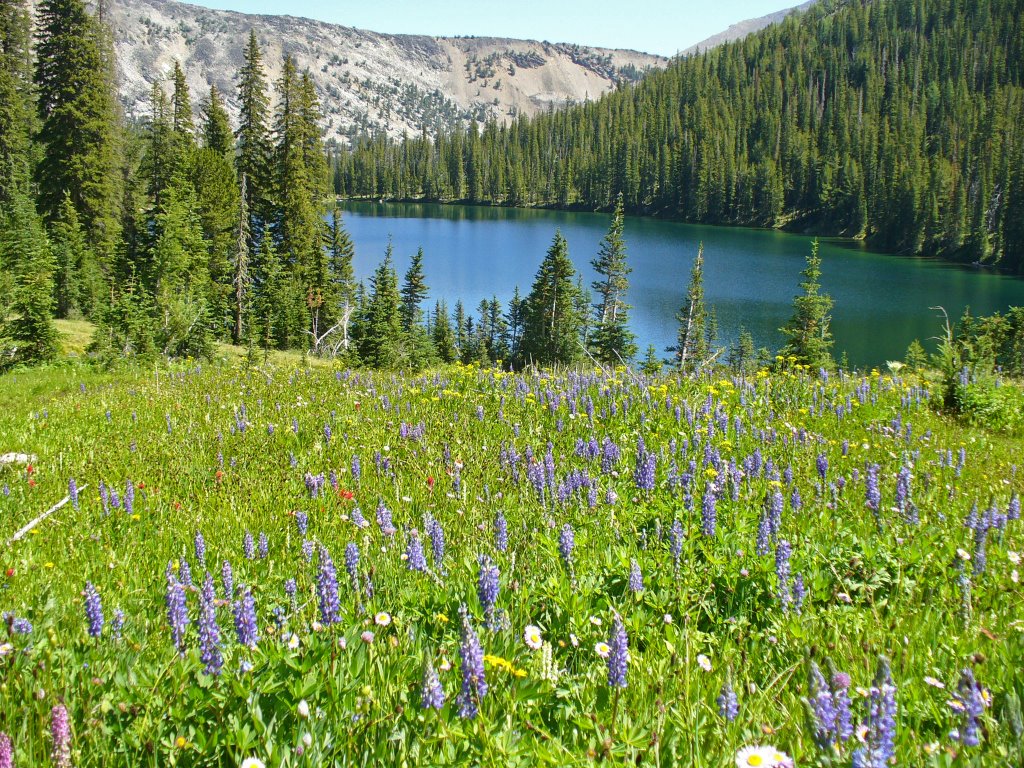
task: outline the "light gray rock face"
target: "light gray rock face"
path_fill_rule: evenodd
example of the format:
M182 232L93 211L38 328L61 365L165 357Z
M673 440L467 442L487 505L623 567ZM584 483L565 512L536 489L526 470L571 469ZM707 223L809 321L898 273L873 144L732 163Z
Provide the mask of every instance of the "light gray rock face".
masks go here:
M201 108L211 83L224 94L233 119L237 113L235 79L250 30L257 32L270 82L279 77L283 55L292 54L301 70L308 69L313 75L325 112L325 137L345 144L353 134L384 132L393 137L475 119L507 119L597 97L622 83L638 79L647 69L665 66L669 59L637 52L498 38L448 38L383 34L291 16L263 16L208 9L171 0L105 0L105 14L113 29L121 97L129 120L146 118L153 81L159 79L170 91L170 76L176 59L185 71L197 112Z

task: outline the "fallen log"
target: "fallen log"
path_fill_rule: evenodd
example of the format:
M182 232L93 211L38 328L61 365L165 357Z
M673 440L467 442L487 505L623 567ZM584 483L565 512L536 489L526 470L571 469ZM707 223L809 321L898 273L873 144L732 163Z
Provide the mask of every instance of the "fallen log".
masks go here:
M69 494L49 509L31 521L14 534L8 543L13 543L21 539L41 522L57 511L69 502L71 498ZM85 485L78 489L79 493L89 487Z

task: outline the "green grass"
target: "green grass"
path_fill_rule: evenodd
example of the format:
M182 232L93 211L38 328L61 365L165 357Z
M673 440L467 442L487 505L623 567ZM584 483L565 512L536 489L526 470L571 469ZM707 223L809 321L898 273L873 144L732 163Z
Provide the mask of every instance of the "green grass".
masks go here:
M3 539L67 494L69 477L85 488L77 510L69 504L0 554L0 609L31 621L32 633L10 635L11 652L0 658L0 728L15 740L17 765L46 764L50 709L62 701L71 712L76 766L236 766L248 755L272 765L732 765L741 746L771 742L802 766L849 765L857 738L820 750L807 719L807 663L829 660L852 677L854 720L862 722L879 655L889 657L898 701L896 756L901 765L1015 765L1024 758L1012 706L1023 693L1024 627L1016 554L1024 547L1019 520L988 532L983 550L963 523L972 505L1004 512L1021 487L1020 440L938 414L917 380L878 376L814 379L799 370L741 380L636 379L629 374L509 375L459 366L419 376L343 371L324 361L305 368L297 356L273 356L266 367L245 368L244 351L220 348L214 363L106 370L73 364L0 376L0 450L37 454L34 470L0 469L0 533ZM193 545L199 530L220 600L222 562L231 561L235 588L252 587L260 637L254 650L236 642L231 603L214 608L223 641L223 673L207 676L198 648L199 591L186 590L190 620L180 655L173 644L165 610L166 568L178 580L186 561L198 586L203 576ZM801 613L781 610L774 547L757 555L758 528L767 502L777 491L785 501L778 538L792 544L791 569L808 587ZM475 720L459 717L461 604L484 649L488 690ZM947 703L968 667L994 702L982 713L982 745L968 748L948 737L961 718ZM338 571L340 622L323 627L317 587L318 556L307 562L295 515L308 514L307 540L326 547ZM615 615L621 616L629 641L628 686L612 692L596 643L608 640ZM500 569L497 629L488 628L477 590L481 554ZM448 701L438 712L421 708L420 688L427 658L437 670ZM106 620L100 639L88 636L82 597L87 581L98 589ZM634 477L638 437L657 457L654 490L639 490ZM576 448L590 439L614 441L622 455L607 472ZM528 448L542 465L551 442L555 486L538 495L529 478ZM584 488L558 502L556 487L581 470L597 488L593 507ZM736 721L720 718L716 700L728 679L739 696ZM909 467L915 514L895 508L900 467ZM432 561L426 515L440 524L447 544L441 567ZM100 502L100 481L123 497L130 481L136 494L132 511ZM877 518L866 505L865 472L877 464L881 502ZM702 503L714 484L718 495L714 536L703 534ZM244 558L245 532L268 538L268 557ZM404 557L419 539L432 572L411 572ZM534 652L522 640L526 625L538 626L548 647ZM508 522L509 548L499 551L493 525L500 510ZM575 531L571 568L558 551L564 525ZM742 471L757 450L763 471L731 479L730 460ZM347 545L360 551L356 585L345 568ZM644 591L631 593L627 580L634 559L643 574ZM314 499L307 490L306 475L325 475L325 491ZM392 513L393 537L376 522L379 502ZM683 533L677 562L670 533L676 519ZM117 608L126 614L121 638L110 627ZM824 485L818 476L818 455L829 459ZM284 590L288 578L298 585L294 605ZM686 490L675 482L695 462ZM352 523L358 507L370 525ZM982 551L988 567L973 572Z

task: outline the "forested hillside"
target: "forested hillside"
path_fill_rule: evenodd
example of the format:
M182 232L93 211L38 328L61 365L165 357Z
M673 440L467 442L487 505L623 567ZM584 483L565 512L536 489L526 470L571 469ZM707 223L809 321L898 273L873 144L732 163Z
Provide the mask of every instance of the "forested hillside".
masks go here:
M342 195L465 201L476 203L607 208L621 191L628 210L712 223L775 226L868 238L874 248L998 265L1019 273L1024 265L1024 0L825 0L807 11L740 41L688 58L598 101L501 126L491 123L459 133L393 143L380 136L336 158L335 186Z

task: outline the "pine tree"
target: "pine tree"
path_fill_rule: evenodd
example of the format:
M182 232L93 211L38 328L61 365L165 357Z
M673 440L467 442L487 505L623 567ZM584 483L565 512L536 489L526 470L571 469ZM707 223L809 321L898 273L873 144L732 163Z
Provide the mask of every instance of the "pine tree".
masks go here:
M830 329L832 298L820 292L821 263L818 242L815 238L802 273L804 280L800 285L802 293L793 299L794 315L781 331L789 340L781 351L782 355L795 357L798 363L810 366L812 370L834 368L834 361L831 355L833 340Z
M344 227L340 208L336 205L332 211L332 217L328 232L329 269L332 288L330 294L334 303L342 336L341 347L347 352L351 345L351 325L354 315L356 304L355 298L356 286L353 263L355 254L354 247L350 236Z
M365 336L361 340L360 356L364 364L374 368L389 369L401 367L403 363L402 334L398 280L392 263L392 247L389 243L384 259L377 268L371 280L371 292L367 303Z
M234 323L232 338L234 344L239 345L244 338L252 336L251 332L246 334L246 322L252 302L252 278L250 272L250 250L249 214L247 206L246 179L244 175L241 180L237 220L235 230L235 239L233 273L234 303L233 301Z
M69 194L92 246L103 264L109 268L119 235L118 204L120 200L118 160L119 133L117 103L109 63L113 58L103 24L88 13L83 0L44 0L39 7L39 27L35 78L40 126L38 137L44 153L37 169L40 211L49 222L57 219L65 194Z
M172 128L184 146L190 149L195 145L195 125L190 93L185 74L178 61L175 61L172 78L173 82L172 110Z
M707 312L704 298L703 259L703 244L700 244L691 272L686 298L677 316L679 324L676 345L668 350L674 353L674 361L679 371L698 370L705 362L710 354L707 339Z
M625 243L623 238L624 222L623 198L620 192L617 199L611 225L601 244L598 257L591 262L600 279L592 283L599 300L595 307L595 328L591 341L595 358L601 363L613 365L630 360L637 352L635 336L628 328L628 305L625 301L625 295L629 285L628 276L631 271L626 259Z
M3 335L8 338L12 348L0 360L0 366L10 362L36 363L55 359L59 352L59 335L52 319L54 262L49 243L33 204L27 195L16 191L11 202L0 215L0 270L13 276L9 300L11 317L6 320Z
M67 318L79 313L90 316L103 291L103 281L70 197L66 196L58 218L51 227L51 240L56 269L55 276L55 313L57 317Z
M738 338L734 345L730 348L728 362L733 371L742 374L748 373L752 369L756 362L755 344L752 336L742 325L739 330Z
M6 0L0 4L0 206L11 204L16 192L27 193L32 171L31 137L34 131L32 94L31 45L31 19L24 0Z
M410 266L406 272L401 290L401 312L403 329L408 332L423 322L421 306L428 293L423 267L424 252L421 247L412 258Z
M531 292L525 300L526 307L523 337L523 355L527 363L543 367L574 364L582 355L581 332L584 322L578 310L579 291L574 283L575 271L569 258L567 242L560 232L556 232L553 242L537 273Z
M238 150L235 160L237 175L246 177L248 198L246 202L250 214L251 250L261 240L265 223L270 219L269 203L272 195L273 177L271 166L272 151L268 128L270 111L267 82L260 49L255 32L251 31L243 57L244 62L238 77L239 126L235 134Z
M203 142L205 147L227 157L233 157L235 144L231 130L229 117L222 96L215 86L211 86L208 98L203 110Z
M525 321L525 302L520 293L518 285L516 286L512 298L509 303L506 318L506 322L508 329L508 361L511 367L518 368L523 365L522 348L522 338Z
M652 345L648 345L641 366L641 372L648 376L654 376L660 374L663 368L663 362L658 358L656 348Z
M453 329L446 302L441 298L435 305L431 334L438 358L444 363L454 363L459 357L456 345L455 333Z

